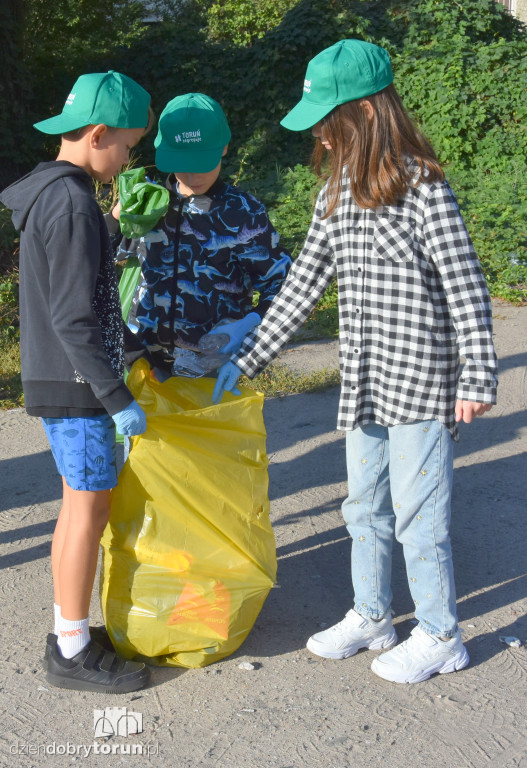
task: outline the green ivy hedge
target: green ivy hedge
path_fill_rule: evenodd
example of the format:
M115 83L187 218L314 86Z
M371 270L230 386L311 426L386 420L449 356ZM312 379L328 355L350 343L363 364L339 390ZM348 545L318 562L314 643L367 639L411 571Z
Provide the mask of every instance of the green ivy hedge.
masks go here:
M137 24L137 2L119 2L122 14L130 14L129 36L123 26L113 45L107 28L101 32L100 42L90 50L90 69L112 67L137 78L152 94L157 115L174 95L190 91L204 91L221 102L229 118L233 136L223 173L263 198L289 247L297 253L309 224L317 181L307 169L312 142L309 132L298 134L281 129L279 121L299 99L307 61L322 49L345 37L357 37L388 47L394 63L395 83L408 109L433 143L457 195L493 294L517 302L527 299L527 39L525 28L493 0L430 0L387 2L356 0L162 0L157 3L164 22L146 27ZM56 108L58 86L83 71L81 38L61 34L62 46L58 60L50 43L61 32L83 29L82 14L67 20L68 0L60 0L49 18L41 49L36 38L30 50L38 52L39 71L31 70L31 77L41 79L38 101L31 102L27 127L9 147L7 156L0 142L0 166L18 171L32 152L32 165L43 157L34 157L35 136L29 121L31 109L41 117ZM153 164L152 134L139 145L143 163ZM82 7L96 6L97 14L106 0L82 0ZM34 9L43 4L28 0ZM34 30L45 29L34 21Z
M519 302L527 298L527 39L525 28L493 0L386 2L331 0L280 0L281 20L276 24L276 0L261 0L257 3L201 0L171 25L148 30L138 51L122 61L151 90L157 111L178 92L204 90L224 104L234 134L224 172L261 196L269 207L272 217L294 252L298 252L310 220L316 180L306 168L312 145L310 133L296 134L279 127L279 121L300 97L307 61L325 47L344 37L358 37L387 47L393 59L396 85L406 105L436 149L456 193L494 295ZM250 9L257 6L259 18L257 22Z

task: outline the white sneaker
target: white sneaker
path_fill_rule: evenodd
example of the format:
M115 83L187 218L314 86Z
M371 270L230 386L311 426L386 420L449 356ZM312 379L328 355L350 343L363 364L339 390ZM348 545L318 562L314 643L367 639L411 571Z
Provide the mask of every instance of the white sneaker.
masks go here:
M361 648L374 649L390 648L397 643L397 635L392 623L391 611L383 619L376 621L363 617L351 608L346 615L343 620L326 630L315 634L308 639L307 646L308 650L324 658L337 659L347 658L355 654Z
M444 674L462 669L469 663L469 656L462 642L459 630L448 640L444 640L426 633L417 626L412 632L409 638L390 651L377 657L372 663L371 668L373 672L385 680L401 683L414 683L426 680L434 673Z

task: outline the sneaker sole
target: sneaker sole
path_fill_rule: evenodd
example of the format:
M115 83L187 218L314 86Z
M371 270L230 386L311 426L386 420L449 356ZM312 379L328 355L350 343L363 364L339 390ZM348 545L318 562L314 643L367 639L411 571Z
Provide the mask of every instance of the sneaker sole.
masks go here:
M405 675L401 672L400 674L395 674L388 669L384 669L384 666L380 659L375 659L372 663L371 668L374 673L383 679L392 682L404 684L410 684L422 682L428 679L435 673L445 674L461 670L469 664L470 658L466 649L463 649L463 653L453 658L435 665L424 670L416 672L411 676Z
M320 647L312 637L307 641L306 648L313 653L323 658L334 659L343 659L348 658L356 654L360 649L377 650L388 650L397 644L398 638L394 627L391 632L378 638L374 638L368 641L360 641L337 651L328 651Z
M115 686L99 684L85 680L64 676L58 675L48 672L46 676L47 681L55 687L73 690L97 692L111 694L118 694L129 693L143 688L147 686L150 678L150 672L146 667L134 680L125 681L120 685Z

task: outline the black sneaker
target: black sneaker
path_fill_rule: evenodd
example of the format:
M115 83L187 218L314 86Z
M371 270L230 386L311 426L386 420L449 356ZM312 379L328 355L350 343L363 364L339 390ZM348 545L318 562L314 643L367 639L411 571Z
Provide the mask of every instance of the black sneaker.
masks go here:
M49 653L47 663L47 679L49 683L57 687L76 690L100 692L111 694L127 693L143 688L148 684L150 677L150 672L147 666L143 663L124 660L111 651L105 650L99 643L92 641L80 652L70 659L63 658L58 647L56 635L48 635Z
M96 642L106 650L113 652L116 652L105 626L90 626L89 629L91 640ZM47 636L45 652L43 660L43 666L46 671L47 669L51 648L54 642L57 642L57 635L50 633Z

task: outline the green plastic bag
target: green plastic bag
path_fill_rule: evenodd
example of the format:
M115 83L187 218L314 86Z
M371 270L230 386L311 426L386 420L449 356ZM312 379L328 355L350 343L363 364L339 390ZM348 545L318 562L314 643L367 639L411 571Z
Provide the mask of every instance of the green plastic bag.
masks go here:
M128 317L133 297L141 277L141 269L139 261L137 257L131 257L125 263L119 284L119 292L122 311L122 316L125 323ZM116 431L116 441L119 445L124 443L123 435ZM123 377L126 383L128 374L126 370Z
M132 238L140 237L152 230L168 210L169 200L170 195L168 189L154 183L146 181L145 168L139 167L121 173L119 177L119 197L121 205L119 220L121 232L125 237ZM141 267L137 257L130 257L125 264L119 284L119 291L123 321L127 321L133 297L141 276ZM116 432L116 443L123 444L124 440L122 435ZM125 382L128 377L125 371Z
M125 263L119 284L119 292L122 311L122 318L126 324L129 313L133 297L140 280L141 274L141 269L138 257L131 257Z
M121 231L126 238L137 238L151 231L168 210L170 194L168 189L159 185L145 180L145 167L140 167L121 173L119 177L119 196L121 207L119 219Z

